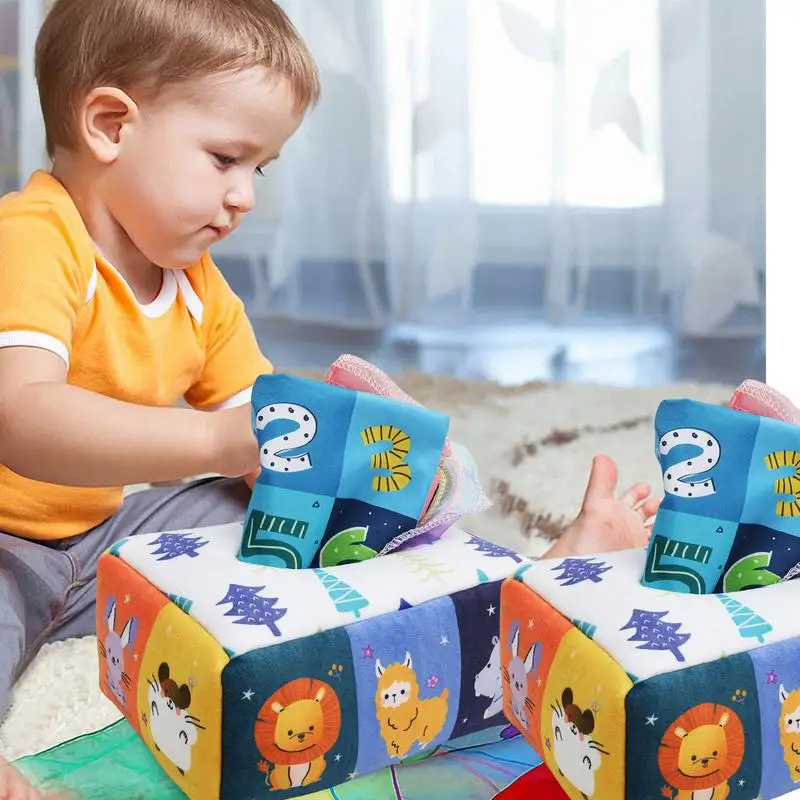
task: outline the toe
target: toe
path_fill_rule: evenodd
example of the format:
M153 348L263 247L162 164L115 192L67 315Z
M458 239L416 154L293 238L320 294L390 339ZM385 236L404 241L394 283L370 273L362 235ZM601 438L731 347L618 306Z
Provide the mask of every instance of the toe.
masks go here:
M640 509L644 519L647 520L657 514L661 501L659 498L654 498L650 497L642 505Z
M606 456L598 455L593 459L587 487L584 498L584 506L590 503L614 498L617 482L617 469L613 460Z
M629 507L633 508L649 497L651 493L651 487L646 482L637 482L620 496L620 501Z

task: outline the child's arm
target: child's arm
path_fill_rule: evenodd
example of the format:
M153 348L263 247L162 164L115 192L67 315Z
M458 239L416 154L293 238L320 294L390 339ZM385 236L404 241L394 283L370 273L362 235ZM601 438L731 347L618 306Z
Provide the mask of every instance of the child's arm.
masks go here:
M111 399L67 384L67 366L52 352L28 347L0 348L0 463L26 477L45 482L78 486L116 486L134 483L175 480L210 471L235 477L258 469L258 448L251 429L250 404L224 411L206 412L187 409L146 407Z

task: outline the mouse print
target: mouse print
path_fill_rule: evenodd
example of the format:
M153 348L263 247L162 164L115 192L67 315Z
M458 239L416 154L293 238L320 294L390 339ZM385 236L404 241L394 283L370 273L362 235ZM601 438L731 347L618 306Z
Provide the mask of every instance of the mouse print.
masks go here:
M148 677L148 706L150 731L156 747L178 770L184 776L191 767L192 749L198 738L198 730L205 730L198 718L188 712L192 699L190 687L185 683L179 685L170 675L170 667L165 661L159 665L158 674Z
M602 762L602 755L609 755L600 742L593 738L596 720L591 709L582 710L575 701L572 689L568 687L563 690L560 702L556 699L552 706L552 750L559 774L571 783L580 793L585 800L593 796L595 791L595 774Z

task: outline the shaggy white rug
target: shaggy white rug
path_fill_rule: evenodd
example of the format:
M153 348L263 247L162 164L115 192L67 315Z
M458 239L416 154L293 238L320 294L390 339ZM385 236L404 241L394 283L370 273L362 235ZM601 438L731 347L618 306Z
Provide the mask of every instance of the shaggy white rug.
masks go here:
M424 375L397 376L402 387L422 403L451 415L451 436L468 447L476 458L484 485L496 504L480 517L464 519L462 526L475 534L530 555L540 554L578 510L591 460L596 453L605 452L618 462L622 486L644 478L660 493L660 474L654 452L652 417L661 399L686 397L716 403L728 400L732 388L712 385L673 385L636 389L621 389L583 385L534 384L512 389ZM94 638L67 641L44 649L18 685L12 706L0 730L0 754L11 757L39 751L70 738L100 728L118 718L117 712L99 691L96 643Z

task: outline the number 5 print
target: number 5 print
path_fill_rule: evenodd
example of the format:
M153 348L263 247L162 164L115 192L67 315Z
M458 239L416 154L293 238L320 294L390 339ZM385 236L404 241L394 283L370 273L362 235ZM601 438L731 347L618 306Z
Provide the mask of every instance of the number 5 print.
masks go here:
M655 535L648 553L645 569L645 580L649 583L661 580L672 580L686 585L690 593L703 594L706 590L706 585L703 576L687 565L671 564L664 564L663 560L667 557L678 559L682 561L693 562L705 565L709 563L713 548L706 546L698 545L668 538L661 535Z

